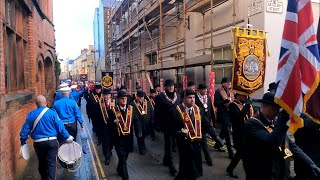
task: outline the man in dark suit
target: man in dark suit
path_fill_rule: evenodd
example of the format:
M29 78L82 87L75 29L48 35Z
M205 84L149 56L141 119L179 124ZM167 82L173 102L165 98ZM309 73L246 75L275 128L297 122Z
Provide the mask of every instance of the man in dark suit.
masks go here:
M119 90L125 92L127 95L126 94L127 98L127 103L130 104L131 103L133 99L131 95L129 93L128 95L127 88L126 86L121 86Z
M156 90L154 89L150 89L150 94L151 95L147 96L146 97L149 102L151 106L153 111L152 112L154 115L155 104ZM151 140L154 141L155 141L155 122L154 117L150 123L150 132Z
M304 127L301 128L296 131L294 135L296 144L313 160L318 167L320 166L320 124L317 123L311 120L309 115L303 114L302 117L304 121ZM311 169L307 167L305 167L304 162L303 162L298 159L294 159L294 168L296 175L296 180L315 180L320 178L316 176L315 177L314 172L310 171Z
M239 162L242 158L243 151L242 146L242 140L244 128L245 124L248 119L254 115L252 104L252 102L249 98L249 97L244 95L238 94L237 95L236 93L234 102L230 103L229 108L230 116L232 124L232 128L233 130L232 135L233 139L234 147L236 150L235 156L232 158L231 162L227 168L226 171L230 177L237 178L239 177L234 173L234 170Z
M164 133L165 147L165 154L163 160L163 165L169 167L170 173L174 176L177 172L172 160L172 145L175 139L175 133L173 129L170 127L171 123L169 119L169 113L168 113L171 109L176 107L177 105L181 103L181 99L179 95L175 90L174 85L174 81L171 79L167 79L169 80L166 80L164 85L165 87L165 91L160 93L156 98L155 101L155 115L156 129L160 130Z
M96 84L92 93L89 95L88 102L90 106L89 112L90 111L93 129L97 136L98 140L97 145L100 145L102 140L103 130L103 126L104 122L102 116L101 117L100 103L99 105L100 100L102 97L102 85L100 84Z
M286 179L288 170L285 163L285 158L292 156L303 163L304 167L314 174L319 180L320 176L320 170L310 158L293 142L286 138L286 133L288 128L287 123L290 119L290 117L284 110L279 113L280 107L274 101L274 93L269 92L263 95L262 102L259 112L248 120L245 126L243 140L243 163L246 173L246 180L263 180Z
M201 115L201 111L199 107L195 103L195 97L196 93L191 89L186 89L183 94L183 103L178 105L176 108L171 109L170 113L170 117L171 127L173 127L177 133L177 140L179 155L179 172L175 179L176 180L183 180L187 179L193 180L203 175L202 163L201 150L201 140L203 136L202 132L206 132L208 128L213 128L207 118Z
M222 141L217 135L212 125L214 123L215 119L215 114L213 110L212 102L210 98L207 94L207 90L208 86L207 85L202 83L203 84L199 84L198 88L199 92L196 94L195 99L195 104L200 108L202 117L207 119L210 123L211 127L208 133L216 143L218 148L222 147ZM206 131L204 131L202 135L201 147L204 154L205 159L208 165L211 166L213 165L207 143Z
M127 168L127 161L129 153L133 150L133 127L140 127L138 118L137 117L133 110L133 107L127 104L127 96L125 92L119 91L117 95L117 103L118 103L115 107L108 111L109 117L109 124L111 136L112 143L115 147L119 161L118 160L117 172L122 178L124 180L128 180L129 178ZM137 132L142 134L142 130L137 128Z
M221 82L222 86L218 89L215 91L214 100L214 104L217 109L217 118L220 123L222 123L222 126L221 131L219 135L221 139L225 139L227 148L228 150L229 158L232 159L234 155L233 149L232 149L230 133L231 133L231 128L230 115L228 109L229 104L231 103L233 99L233 95L231 91L231 82L228 77L224 77ZM220 150L218 151L223 151L222 149L216 146L214 146L214 148Z
M151 121L152 123L153 121L154 115L152 106L151 105L145 98L144 100L145 94L143 91L139 90L136 94L137 99L134 100L131 104L132 107L133 105L134 113L136 114L139 121L139 123L137 123L141 126L137 128L135 126L136 131L136 135L139 149L140 154L143 155L145 154L146 149L145 144L145 140L146 136L150 134L150 129L149 129ZM139 131L136 130L139 129Z

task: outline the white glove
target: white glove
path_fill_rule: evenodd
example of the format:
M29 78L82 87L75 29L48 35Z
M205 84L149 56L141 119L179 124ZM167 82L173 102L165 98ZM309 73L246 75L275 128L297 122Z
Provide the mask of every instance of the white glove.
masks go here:
M74 139L74 137L70 135L70 137L65 141L68 143L72 143Z

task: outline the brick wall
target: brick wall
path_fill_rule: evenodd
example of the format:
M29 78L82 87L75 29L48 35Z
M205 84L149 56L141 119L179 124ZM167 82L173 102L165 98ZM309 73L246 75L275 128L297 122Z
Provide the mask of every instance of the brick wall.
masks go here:
M28 30L28 43L27 47L28 55L25 59L25 75L26 89L14 92L6 92L5 77L5 52L5 26L1 26L0 31L0 143L0 179L18 179L23 171L28 162L22 159L19 159L20 143L20 131L22 126L25 121L26 115L32 110L36 109L34 102L35 96L42 94L46 96L48 101L48 105L51 106L53 101L53 94L56 86L55 81L54 69L55 47L54 27L50 22L40 16L35 7L31 7L32 13L28 18L27 28ZM0 24L3 25L5 22L4 5L4 1L0 1ZM44 13L49 12L49 19L52 19L52 1L50 0L47 2L48 8ZM29 0L23 0L28 4L33 6L32 2ZM27 143L32 146L32 140L28 139Z

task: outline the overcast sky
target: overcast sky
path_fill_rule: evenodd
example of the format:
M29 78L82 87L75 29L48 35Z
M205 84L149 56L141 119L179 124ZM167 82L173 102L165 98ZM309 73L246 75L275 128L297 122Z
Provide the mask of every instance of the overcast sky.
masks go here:
M93 44L93 27L94 11L99 5L99 0L53 0L53 13L55 30L56 46L56 50L59 59L64 59L68 58L73 59L80 55L81 49L88 48L88 45Z

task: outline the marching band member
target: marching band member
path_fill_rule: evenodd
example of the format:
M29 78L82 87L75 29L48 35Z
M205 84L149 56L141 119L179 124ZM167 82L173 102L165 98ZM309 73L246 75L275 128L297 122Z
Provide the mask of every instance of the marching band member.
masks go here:
M57 113L60 119L63 123L66 129L69 133L69 134L73 136L76 142L77 132L77 122L79 122L81 126L81 130L83 131L84 130L82 117L81 116L80 110L75 101L69 98L70 92L71 92L71 88L67 87L59 89L62 93L63 98L55 102L54 103L54 109Z
M135 127L136 131L136 135L139 149L140 154L143 155L144 155L146 150L145 143L145 137L150 133L149 131L150 123L153 122L153 110L151 104L143 97L145 97L145 93L143 91L139 90L138 90L136 94L137 99L134 100L131 104L135 113L136 114L139 121L139 126L141 127Z
M139 121L133 110L132 106L127 104L127 94L123 91L119 91L117 95L117 105L108 112L109 116L109 123L111 134L112 144L114 145L119 161L118 160L117 172L122 178L124 180L128 180L129 178L127 168L127 161L129 153L133 150L133 126L139 127ZM138 131L139 134L143 132Z
M220 136L221 139L225 139L227 148L228 150L229 158L232 159L234 155L234 154L231 143L230 130L231 127L230 116L228 109L229 104L231 103L234 98L231 89L231 82L228 77L224 77L221 82L222 86L218 89L216 91L214 97L214 104L217 109L217 118L220 123L222 123L222 128L219 136ZM219 150L219 151L223 152L224 151L220 148L216 146L214 146L214 148Z

